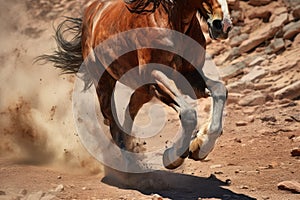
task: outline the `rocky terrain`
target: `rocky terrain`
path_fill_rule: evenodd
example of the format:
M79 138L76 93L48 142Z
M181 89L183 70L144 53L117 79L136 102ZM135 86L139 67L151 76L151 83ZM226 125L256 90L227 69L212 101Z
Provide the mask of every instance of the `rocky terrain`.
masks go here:
M151 175L158 180L155 188L141 188L138 181L131 187L115 184L104 178L103 167L87 153L79 141L74 125L71 104L71 98L74 79L74 75L62 75L49 64L41 65L33 64L34 57L51 51L56 46L53 37L53 26L57 25L64 15L79 16L87 0L76 1L72 0L43 0L7 1L1 0L0 20L2 27L0 34L0 42L2 46L0 53L0 95L0 199L26 199L30 200L67 199L207 199L243 200L247 199L296 200L300 198L300 58L300 0L228 0L234 24L229 40L221 41L212 41L207 38L209 44L207 50L218 67L221 75L229 91L228 102L225 112L224 131L213 151L204 162L186 161L180 168L173 171L164 171ZM170 111L169 120L176 124L177 116ZM208 100L201 100L204 111L208 112ZM162 179L166 184L160 185Z

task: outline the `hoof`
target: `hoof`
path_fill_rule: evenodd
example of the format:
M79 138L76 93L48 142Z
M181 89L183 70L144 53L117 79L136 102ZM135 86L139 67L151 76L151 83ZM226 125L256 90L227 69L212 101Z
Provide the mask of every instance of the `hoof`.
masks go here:
M184 158L182 158L176 155L175 149L173 148L168 148L170 149L166 149L163 155L163 163L165 168L170 169L175 169L180 166L184 162Z

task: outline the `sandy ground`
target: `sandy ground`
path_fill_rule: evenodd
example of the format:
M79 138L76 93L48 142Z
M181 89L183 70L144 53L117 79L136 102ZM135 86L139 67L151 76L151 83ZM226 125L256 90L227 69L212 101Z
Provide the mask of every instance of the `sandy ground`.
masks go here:
M132 178L134 185L129 187L120 185L109 179L104 178L103 167L100 163L91 157L81 144L75 129L71 105L71 98L74 79L74 75L60 75L60 71L53 68L51 64L39 65L33 63L35 57L43 53L50 52L55 46L53 39L53 25L57 24L65 13L79 15L80 11L80 5L73 1L26 1L22 2L14 0L8 1L0 0L0 23L2 27L0 33L0 41L1 45L0 54L0 95L0 199L42 199L37 196L52 199L159 199L158 195L167 199L256 199L295 200L300 198L299 194L294 194L288 191L278 190L277 185L280 181L293 180L300 181L300 162L299 157L291 157L291 149L300 145L300 126L299 121L300 105L300 100L275 100L253 107L242 107L235 104L229 104L226 109L224 131L215 148L205 161L199 162L188 160L180 167L173 171L165 170L146 175L152 182L153 188L147 188L141 187L139 181L145 177ZM178 120L173 110L167 109L169 123L165 135L172 135L173 128L178 126ZM247 125L237 126L236 121L246 121ZM141 111L141 122L145 114L147 107ZM166 140L165 136L156 142L163 144ZM200 101L205 105L201 108L207 111L206 101Z

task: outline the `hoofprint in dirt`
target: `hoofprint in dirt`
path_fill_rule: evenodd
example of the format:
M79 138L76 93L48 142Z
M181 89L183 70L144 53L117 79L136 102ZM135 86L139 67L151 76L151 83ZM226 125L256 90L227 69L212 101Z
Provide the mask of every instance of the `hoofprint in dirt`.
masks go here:
M52 36L54 32L52 28L53 20L58 23L61 16L69 14L80 16L82 1L6 1L2 0L1 5L1 43L5 48L1 48L0 89L1 98L0 105L0 137L0 199L24 198L34 199L159 199L160 197L174 199L279 199L299 199L299 194L294 194L290 191L278 190L277 184L283 181L293 181L300 182L299 156L292 156L291 151L300 147L300 104L299 97L300 63L299 51L300 45L299 14L299 2L290 0L278 1L230 1L235 27L229 40L221 43L211 42L207 49L218 66L229 90L229 96L225 119L224 131L214 150L204 162L186 161L183 166L173 172L159 172L166 184L162 185L156 184L158 188L152 189L139 188L139 181L133 188L125 188L104 178L101 165L90 156L81 145L74 129L71 106L71 98L74 76L59 76L59 72L48 65L40 66L32 64L34 58L40 54L50 52L55 46ZM178 125L177 117L170 110L169 121ZM204 110L208 111L209 106L204 106Z

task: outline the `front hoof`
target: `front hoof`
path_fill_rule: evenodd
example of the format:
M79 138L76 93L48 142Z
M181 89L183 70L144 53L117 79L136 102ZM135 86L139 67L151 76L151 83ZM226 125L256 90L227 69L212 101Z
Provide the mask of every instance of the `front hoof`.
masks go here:
M166 149L163 155L163 164L165 168L170 169L175 169L181 165L184 161L184 159L180 157L177 156L176 153L175 149L172 147L173 148Z

